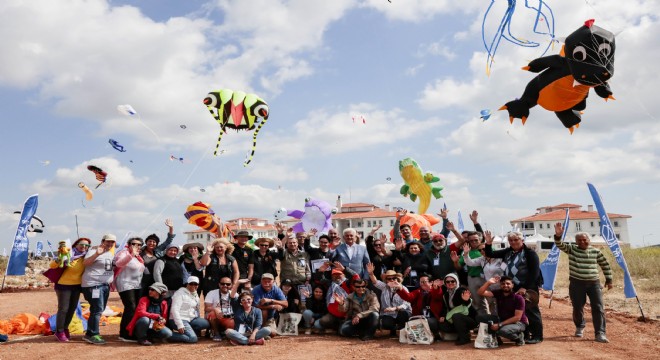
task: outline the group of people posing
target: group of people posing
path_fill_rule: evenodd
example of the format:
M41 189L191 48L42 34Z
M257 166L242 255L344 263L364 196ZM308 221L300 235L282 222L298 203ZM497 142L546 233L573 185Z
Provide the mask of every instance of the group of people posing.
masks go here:
M115 251L116 236L107 233L96 248L90 250L91 240L79 237L73 244L71 257L61 277L55 284L58 306L55 338L63 343L70 340L68 329L81 293L91 307L84 340L93 344L105 344L99 332L99 323L111 290L116 289L124 306L119 333L119 340L150 346L157 339L172 342L196 343L202 333L216 341L228 340L235 345L261 345L277 333L277 321L289 313L302 314L302 329L305 334L335 331L342 336L371 340L379 328L394 337L414 315L426 319L432 332L442 340L453 340L459 345L470 343L472 333L480 323L486 323L499 342L506 338L517 345L543 342L543 324L538 302L538 291L542 281L537 254L525 245L523 235L517 231L508 233L508 247L498 250L492 249L493 235L480 227L476 210L469 215L476 231L458 232L442 210L442 231L434 233L431 228L419 228L419 239L413 238L410 225L398 223L405 211L396 215L393 251L385 235L375 239L376 227L361 241L355 228L344 229L341 238L335 229L317 237L316 231L295 234L277 223L278 239L260 238L254 241L254 249L247 243L253 237L245 230L233 234L233 242L219 237L207 246L197 243L186 243L182 249L172 243L175 236L171 219L165 221L169 231L162 245L157 235L129 238L125 248ZM573 245L561 240L562 224L555 224L555 244L570 257L570 294L577 337L583 337L585 325L583 311L587 295L590 299L596 342L606 342L605 321L598 267L602 268L608 289L612 287L612 271L600 250L591 246L589 233L577 233ZM451 231L457 240L448 246L447 240ZM55 260L50 267L61 265Z

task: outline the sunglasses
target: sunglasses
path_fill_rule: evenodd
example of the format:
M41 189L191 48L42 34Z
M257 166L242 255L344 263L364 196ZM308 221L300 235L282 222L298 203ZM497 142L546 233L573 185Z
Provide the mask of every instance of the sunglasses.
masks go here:
M249 298L244 298L239 301L243 303L246 302L250 302L253 300Z
M194 286L198 286L200 284L196 283L188 283L188 285Z
M456 283L456 281L454 280L446 280L445 283L447 284Z
M378 243L373 244L374 247L379 247L383 245L379 243Z
M398 279L395 277L389 277L385 279L387 280L385 281L394 281Z
M220 283L220 286L230 286L233 284L229 283Z
M140 246L143 244L139 243L132 243L129 245L134 246Z
M366 286L362 285L364 286L354 286L356 285L352 286L356 289L366 288Z
M88 248L92 245L88 244L78 244L75 246L80 246L86 248Z

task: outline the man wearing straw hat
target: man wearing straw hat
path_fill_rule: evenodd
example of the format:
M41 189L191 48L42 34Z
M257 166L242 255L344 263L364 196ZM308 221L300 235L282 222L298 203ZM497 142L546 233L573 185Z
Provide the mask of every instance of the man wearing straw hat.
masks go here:
M374 263L369 263L366 267L371 281L375 287L381 290L380 303L380 319L381 329L390 330L390 336L397 336L396 331L402 329L410 317L412 310L410 303L402 299L396 292L402 288L403 275L392 270L388 270L381 275L383 281L378 280L374 274Z

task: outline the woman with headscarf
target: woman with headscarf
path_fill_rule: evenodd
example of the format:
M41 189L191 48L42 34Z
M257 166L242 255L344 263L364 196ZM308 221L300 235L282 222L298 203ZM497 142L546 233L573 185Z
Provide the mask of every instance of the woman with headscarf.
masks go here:
M208 250L200 260L201 265L206 267L206 272L202 282L202 289L205 297L210 291L218 289L219 280L224 277L232 278L232 284L238 284L240 274L238 264L232 254L234 250L234 246L226 238L221 238L214 241L208 248Z
M72 244L72 252L70 261L64 260L65 264L60 264L58 259L54 260L50 265L51 270L57 268L61 265L65 266L61 277L56 281L54 286L58 302L58 306L55 337L59 342L66 342L70 340L69 327L78 304L80 298L82 277L85 267L83 263L84 258L91 244L91 240L87 238L79 238Z
M184 285L183 276L183 269L177 259L177 257L179 250L178 246L172 244L167 247L164 256L155 262L153 274L155 282L159 282L165 284L168 289L167 297L171 297L178 289Z
M124 307L120 324L119 340L126 342L133 342L137 340L130 336L129 332L126 328L132 319L141 293L141 282L145 266L143 260L140 255L140 250L143 244L143 240L139 237L128 238L126 248L118 252L115 258L115 286L118 292Z
M151 340L156 337L162 339L166 339L172 336L172 332L166 325L168 313L168 307L167 302L164 298L168 291L168 289L164 284L156 282L150 286L148 295L140 298L134 315L127 327L129 334L137 339L138 344L147 346L152 344Z
M142 296L147 296L148 294L150 285L154 282L153 274L153 270L156 260L164 256L165 251L172 242L175 236L173 228L173 221L169 218L165 220L165 224L169 229L166 240L161 244L160 239L155 233L148 235L145 239L145 244L140 254L144 262L145 268L142 279Z
M444 304L439 320L439 330L443 333L457 333L456 345L462 345L470 343L470 331L478 325L475 319L476 313L472 305L471 293L468 289L460 287L458 275L452 273L445 275L444 284L442 288Z
M182 254L179 258L179 262L181 263L183 269L185 270L184 275L184 283L187 283L188 276L194 276L202 280L204 274L203 273L204 267L201 263L201 261L204 248L202 244L198 243L188 243L182 246ZM198 287L197 292L199 296L201 293L201 287Z

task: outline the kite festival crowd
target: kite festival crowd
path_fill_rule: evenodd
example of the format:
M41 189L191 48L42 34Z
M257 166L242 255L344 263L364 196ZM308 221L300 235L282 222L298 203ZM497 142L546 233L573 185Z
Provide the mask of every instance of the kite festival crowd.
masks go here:
M58 307L54 337L59 342L70 342L69 326L74 316L81 294L89 304L90 312L83 340L96 345L107 344L100 332L101 316L106 307L110 291L117 291L124 306L119 331L119 340L146 346L172 342L225 341L235 345L263 345L277 336L290 335L334 334L366 341L396 337L403 343L443 341L453 341L457 345L484 343L489 347L537 344L543 341L543 325L538 300L542 280L537 253L525 245L523 234L514 231L507 234L508 248L493 250L493 234L479 226L477 210L469 214L475 230L459 232L447 218L447 210L443 208L441 230L436 232L430 227L420 227L418 238L413 237L411 226L398 221L407 211L398 212L392 241L383 235L376 239L377 226L362 240L355 229L347 228L340 235L335 228L319 236L316 231L296 233L277 222L278 238L253 238L246 230L237 231L229 241L220 233L210 244L187 243L181 249L172 243L175 237L173 223L169 218L165 222L168 232L164 241L156 234L128 239L124 248L115 250L117 239L113 234L104 234L99 245L84 236L72 243L71 256L54 259L50 270L59 273L54 281ZM587 296L590 300L595 342L608 343L599 274L603 271L608 289L612 287L612 270L600 250L590 245L590 234L577 233L573 244L562 241L563 225L556 223L554 243L569 256L569 293L572 303L576 337L586 337L584 311ZM448 245L449 233L455 235L456 241Z

